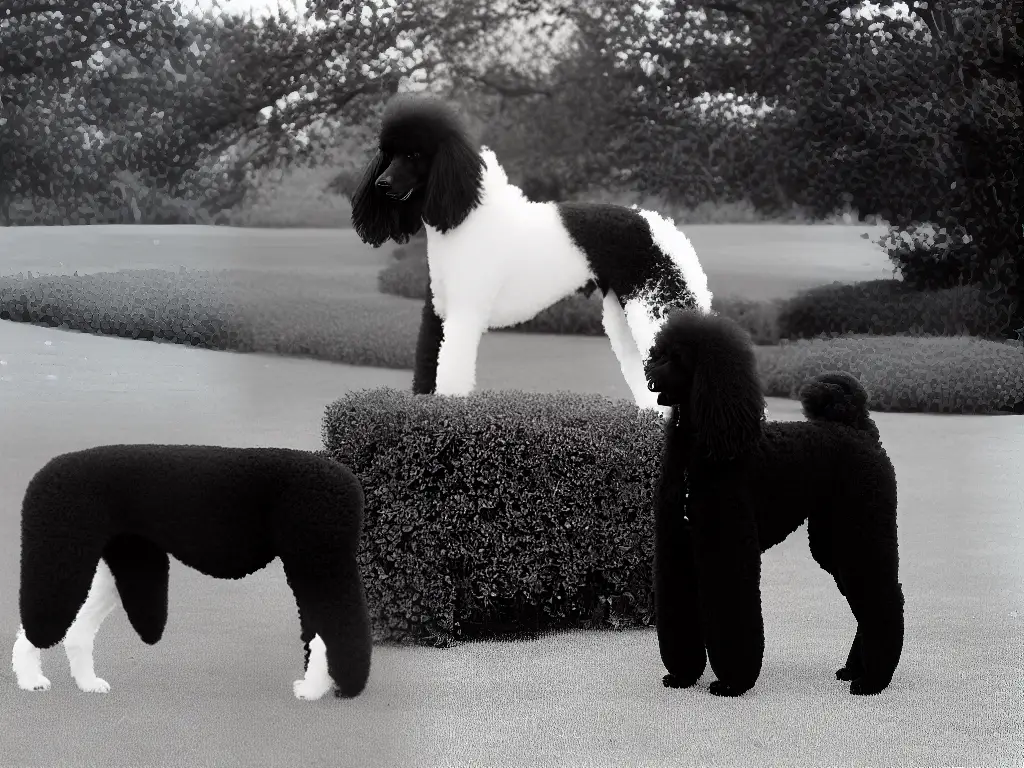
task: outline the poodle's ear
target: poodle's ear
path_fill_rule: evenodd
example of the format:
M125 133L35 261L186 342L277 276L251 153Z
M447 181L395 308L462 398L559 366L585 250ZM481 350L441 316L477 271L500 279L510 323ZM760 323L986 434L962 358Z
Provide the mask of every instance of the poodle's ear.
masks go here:
M484 162L481 156L464 137L456 135L448 138L440 144L432 160L422 212L423 221L443 233L458 226L480 201L483 180Z
M378 150L367 166L351 198L352 208L351 220L354 229L362 241L374 247L378 247L389 239L399 243L408 242L409 236L416 233L420 227L419 216L409 216L410 208L377 193L375 189L376 179L389 167L390 157Z
M690 403L690 419L699 445L705 447L709 456L718 460L734 458L759 439L764 418L764 399L756 368L756 360L748 339L741 337L742 331L736 329L737 338L723 345L714 343L700 345L693 378Z

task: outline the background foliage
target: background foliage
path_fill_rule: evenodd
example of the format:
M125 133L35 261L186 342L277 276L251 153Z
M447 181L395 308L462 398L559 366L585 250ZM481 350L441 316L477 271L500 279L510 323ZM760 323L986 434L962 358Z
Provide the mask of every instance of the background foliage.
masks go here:
M831 0L649 0L634 4L595 0L310 0L303 14L283 10L261 19L212 11L204 14L161 0L8 0L0 17L0 217L49 223L227 221L223 213L241 207L263 169L335 160L340 168L333 190L345 192L362 163L379 107L401 87L429 88L462 103L480 135L535 197L552 198L628 187L689 205L744 200L765 211L789 211L796 205L820 217L841 209L882 216L900 228L927 221L938 229L937 244L896 259L904 277L932 288L951 288L950 279L980 286L1006 319L1000 332L1011 339L1024 324L1019 303L1024 247L1022 68L1024 0L912 0L906 15L890 0L877 3L874 15L858 13L863 4Z

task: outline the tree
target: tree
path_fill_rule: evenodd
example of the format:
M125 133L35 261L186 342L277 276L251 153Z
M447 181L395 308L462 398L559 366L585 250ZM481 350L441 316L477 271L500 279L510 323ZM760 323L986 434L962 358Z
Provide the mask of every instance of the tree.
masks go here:
M894 1L877 4L890 16L868 18L852 12L843 0L811 0L694 2L659 0L650 9L609 2L595 18L595 34L603 34L619 69L634 78L629 111L656 136L663 134L662 124L684 122L694 98L705 92L743 94L768 103L776 110L771 120L788 128L775 133L777 156L785 165L778 171L797 200L833 208L844 187L855 191L861 202L901 226L924 219L967 235L977 262L975 271L1006 310L1006 335L1013 337L1024 324L1019 297L1022 265L1022 169L1021 48L1021 0L943 0L913 3L911 16L896 15Z
M239 181L239 169L260 167L288 158L312 156L332 138L327 133L339 120L361 120L361 112L397 90L399 80L418 65L391 57L401 30L392 4L386 0L338 0L327 10L324 3L313 4L321 23L308 24L282 13L258 23L238 16L190 16L160 0L76 0L15 1L0 22L0 94L4 110L0 133L0 202L5 212L12 197L35 196L61 200L68 208L80 204L84 191L109 190L117 173L134 172L171 195L198 194L194 187L211 182L202 172L203 163L222 161L218 174L231 186Z

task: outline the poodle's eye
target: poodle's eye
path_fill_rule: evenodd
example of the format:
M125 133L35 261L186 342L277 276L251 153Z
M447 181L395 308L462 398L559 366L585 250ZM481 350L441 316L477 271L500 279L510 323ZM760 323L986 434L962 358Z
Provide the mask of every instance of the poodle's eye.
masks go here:
M412 152L407 155L408 158L412 159L416 159L420 157L420 153L418 152Z

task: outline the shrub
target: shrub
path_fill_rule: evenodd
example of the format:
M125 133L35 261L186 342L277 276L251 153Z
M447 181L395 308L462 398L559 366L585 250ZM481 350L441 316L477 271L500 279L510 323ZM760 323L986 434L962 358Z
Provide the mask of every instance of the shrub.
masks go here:
M761 301L729 296L719 298L715 296L712 302L712 307L715 312L735 321L749 333L754 344L761 345L770 345L777 344L779 340L778 316L782 306L782 300Z
M83 275L0 276L0 318L94 333L148 340L162 340L205 348L302 356L351 364L395 368L412 368L419 312L415 305L377 295L352 295L347 278L303 277L240 271L191 271L139 270Z
M351 467L363 485L367 504L360 557L377 640L444 643L514 631L645 626L652 619L652 504L661 447L660 415L597 396L483 392L464 398L442 398L381 389L355 392L329 405L323 424L323 441L329 455Z
M882 336L906 334L924 336L969 334L984 337L997 337L1002 324L999 306L988 298L980 286L968 286L932 291L915 291L912 286L897 280L874 280L849 284L833 283L808 290L784 302L778 317L779 335L785 339L810 338L822 335L858 334Z
M1024 407L1024 356L1019 345L960 336L923 338L901 337L877 338L849 337L800 341L758 350L758 366L765 393L770 396L795 398L803 385L816 375L830 371L844 371L856 376L869 392L869 408L884 411L959 413L993 413L1020 412Z
M425 256L421 259L415 254L416 246L410 243L406 246L400 246L395 249L395 260L378 273L378 289L382 293L423 301L426 297L429 278L429 270Z
M875 243L884 249L906 285L915 290L940 290L980 282L984 275L985 267L982 262L975 244L962 231L951 234L923 226L911 225L901 231L893 227Z

